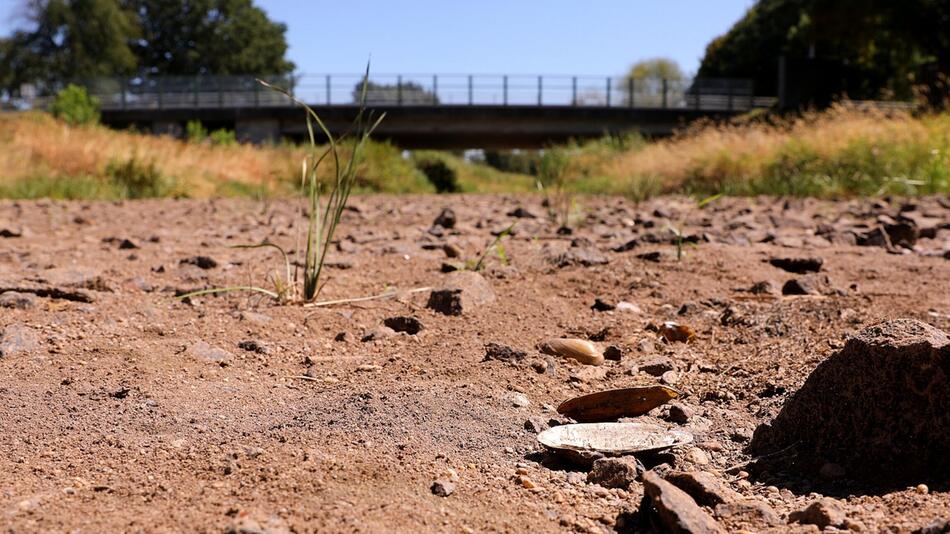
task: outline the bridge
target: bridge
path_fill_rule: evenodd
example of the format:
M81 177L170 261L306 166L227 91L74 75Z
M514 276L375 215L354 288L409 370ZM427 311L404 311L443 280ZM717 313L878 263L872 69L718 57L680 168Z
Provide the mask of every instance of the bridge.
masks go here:
M396 75L371 75L366 88L367 108L388 115L375 134L405 148L532 148L568 141L636 131L648 136L665 136L699 118L720 119L774 104L776 98L756 96L750 80L697 78L678 80L620 78L607 76L441 75ZM86 81L87 88L100 99L104 124L182 136L188 121L197 120L210 129L232 128L240 141L258 142L275 141L285 137L301 140L307 134L303 111L283 95L268 89L247 76L195 76L191 77L110 78ZM347 130L358 109L356 102L364 79L360 74L266 76L268 82L288 89L299 99L311 105L335 136Z

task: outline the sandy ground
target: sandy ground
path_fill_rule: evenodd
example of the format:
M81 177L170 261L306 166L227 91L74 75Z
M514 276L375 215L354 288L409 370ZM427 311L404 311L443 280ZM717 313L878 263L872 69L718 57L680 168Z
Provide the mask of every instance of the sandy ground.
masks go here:
M638 481L621 490L587 482L585 469L553 460L537 442L536 430L565 422L554 407L577 394L663 381L682 391L688 420L676 423L664 407L644 417L694 434L693 444L671 450L659 469L705 470L740 495L769 506L782 521L776 526L753 514L716 518L725 530L785 532L787 516L825 494L839 498L853 528L909 532L950 515L948 486L880 488L853 481L845 472L819 478L807 473L749 474L747 446L757 425L768 421L821 361L840 348L849 335L880 320L908 316L950 332L950 203L944 198L843 201L720 199L702 208L682 198L660 198L638 205L616 198L583 198L573 235L559 235L537 196L375 196L354 198L338 230L322 301L442 285L446 242L458 246L463 260L477 258L498 232L517 221L513 235L502 240L507 262L490 253L483 274L497 298L452 317L427 308L428 290L392 298L317 308L275 304L267 297L243 292L178 301L175 294L208 287L250 284L270 287L266 276L283 265L276 250L228 248L267 239L292 250L297 229L291 203L167 200L117 203L0 201L0 288L20 291L0 300L0 529L7 532L529 532L611 532L639 507L643 489ZM587 338L621 349L622 357L597 368L540 354L538 343L560 336ZM792 274L767 262L780 257L821 258L819 274ZM676 321L696 331L694 342L666 343L654 329L665 321ZM527 353L521 362L485 361L487 343L501 343ZM387 317L414 316L424 327L414 335L378 329ZM458 219L453 229L431 229L433 220L448 206ZM432 494L432 482L456 476L455 491L446 498ZM794 278L813 294L782 295L782 286ZM683 231L685 242L680 260L668 224ZM629 303L612 310L591 309L597 298L610 305ZM901 220L912 226L913 238L902 239Z

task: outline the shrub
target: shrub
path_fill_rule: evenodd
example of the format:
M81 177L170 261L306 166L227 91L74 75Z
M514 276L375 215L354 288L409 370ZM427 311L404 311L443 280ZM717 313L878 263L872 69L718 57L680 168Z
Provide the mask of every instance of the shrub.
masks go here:
M213 145L229 146L237 143L235 132L233 130L219 129L211 132L209 137Z
M435 188L438 193L450 193L459 192L460 188L456 172L445 160L434 155L424 155L416 160L416 166L427 178Z
M158 169L154 162L143 163L134 156L123 162L111 161L106 168L106 174L120 191L120 195L124 198L144 198L165 196L170 193L171 185Z
M198 143L204 142L208 137L208 131L199 120L189 120L186 125L186 137L189 142Z
M89 95L85 88L72 84L58 92L49 108L50 114L72 125L94 124L98 122L100 117L99 108L100 103L98 98Z

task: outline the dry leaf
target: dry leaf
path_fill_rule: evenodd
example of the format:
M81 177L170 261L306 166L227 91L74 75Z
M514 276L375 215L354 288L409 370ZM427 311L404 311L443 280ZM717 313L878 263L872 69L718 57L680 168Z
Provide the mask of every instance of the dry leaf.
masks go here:
M660 450L692 442L693 436L689 433L678 429L668 430L657 425L642 423L588 423L561 425L548 429L538 435L538 441L547 448L559 451L594 452L610 455L617 455Z
M659 406L679 396L679 392L671 388L659 385L608 390L569 399L556 408L559 413L582 423L602 422L615 420L621 417L634 417L642 415Z
M540 345L539 350L546 354L562 357L571 358L588 365L601 365L604 361L604 357L601 351L592 343L585 340L569 338L558 338L548 340Z

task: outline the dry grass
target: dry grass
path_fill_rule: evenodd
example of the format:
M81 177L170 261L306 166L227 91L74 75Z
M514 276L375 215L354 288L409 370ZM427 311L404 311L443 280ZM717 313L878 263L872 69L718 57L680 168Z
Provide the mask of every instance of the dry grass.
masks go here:
M793 120L768 123L761 121L727 125L696 125L673 138L620 151L605 157L603 147L592 147L599 161L580 165L586 177L577 187L584 191L623 193L633 196L644 196L664 192L689 192L743 194L797 194L821 196L837 196L891 192L946 192L950 186L950 115L933 115L914 117L904 112L885 112L840 105L821 113L810 113Z
M232 183L250 187L260 187L294 179L305 150L293 147L272 147L261 149L245 145L220 146L184 142L170 138L115 131L101 126L72 127L40 113L0 114L0 184L7 185L18 181L41 177L59 179L78 177L103 178L110 163L121 163L134 158L147 163L154 163L161 173L175 180L177 192L195 197L211 196L221 190L221 184Z

